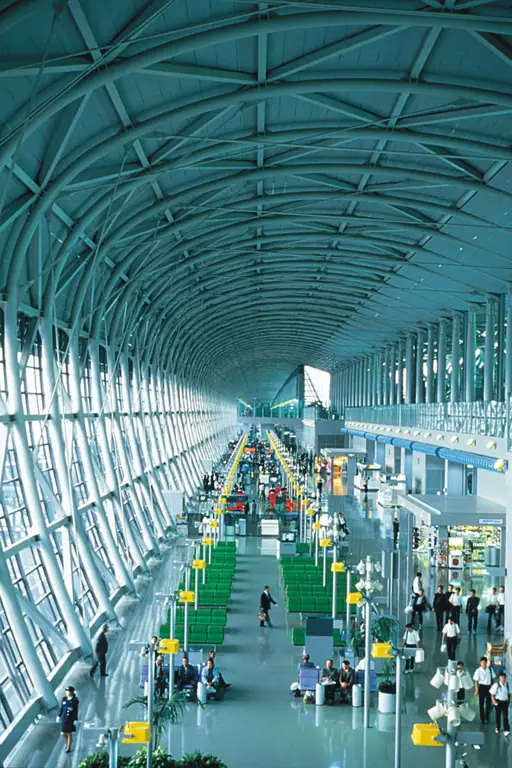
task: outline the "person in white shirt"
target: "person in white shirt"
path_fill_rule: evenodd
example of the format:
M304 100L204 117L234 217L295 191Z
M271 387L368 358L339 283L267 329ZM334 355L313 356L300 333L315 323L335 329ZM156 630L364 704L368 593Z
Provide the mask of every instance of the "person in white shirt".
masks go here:
M460 615L462 604L462 597L460 593L460 587L456 587L455 592L451 595L450 599L451 607L451 613L453 620L455 624L459 625Z
M456 648L460 638L460 627L454 622L453 617L450 616L446 624L443 629L442 636L442 643L446 645L448 657L449 660L455 660L455 656Z
M420 639L419 634L413 627L412 623L408 623L406 626L403 638L403 648L420 648ZM414 656L406 657L405 673L412 672L414 668L415 662Z
M499 591L497 597L497 605L496 624L496 628L503 626L504 622L505 595L505 590L504 586L500 586Z
M422 582L422 576L421 572L417 572L413 582L412 590L417 596L423 587Z
M490 712L491 702L490 691L493 680L494 674L488 664L488 659L483 655L480 659L480 665L475 671L473 678L475 685L475 694L479 699L480 722L483 724L490 722Z
M457 668L456 673L459 680L459 688L457 692L457 703L461 703L465 701L465 690L464 685L462 679L465 673L464 662L459 660L457 663Z
M492 628L492 617L496 614L497 604L497 590L494 586L490 591L488 595L488 604L486 607L486 613L488 614L487 629L487 633L490 633Z
M493 704L496 708L496 733L500 732L502 716L503 718L505 737L510 734L509 716L508 715L510 696L510 692L509 685L506 679L506 674L501 671L498 681L492 685L490 692Z

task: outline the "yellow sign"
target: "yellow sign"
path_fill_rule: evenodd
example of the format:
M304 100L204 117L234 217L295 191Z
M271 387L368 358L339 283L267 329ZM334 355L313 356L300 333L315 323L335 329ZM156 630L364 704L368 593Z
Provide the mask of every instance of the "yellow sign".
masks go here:
M394 658L394 654L392 652L392 647L391 643L387 642L376 642L378 643L373 643L371 653L374 658L380 658L387 659Z
M180 645L180 641L176 639L162 639L158 648L158 653L165 654L175 654L179 653Z
M313 530L320 530L321 528L321 526L319 522L314 522L312 528L313 526Z
M346 601L348 604L353 605L358 605L362 604L363 600L363 596L362 593L358 592L350 592L347 596Z
M344 562L339 561L341 562L336 562L331 564L331 570L334 574L334 572L339 573L345 572L345 566Z
M211 538L203 538L202 540L202 544L206 546L212 546L213 544L213 539Z
M325 538L320 540L320 546L326 548L330 547L332 544L332 540L329 538Z
M427 724L414 724L411 736L413 743L417 746L441 747L443 744L435 740L441 733L437 724L433 723L429 723Z
M197 569L205 569L206 567L206 560L200 559L196 559L192 561L192 568Z
M223 504L226 503L227 499L225 496L223 496L219 498L219 503Z
M124 737L122 740L123 743L141 744L148 744L151 740L151 727L149 723L143 722L127 722L124 726Z
M182 602L187 603L191 603L195 601L195 595L193 591L186 591L186 590L180 592L179 601Z
M210 523L210 527L215 529L219 527L219 525L218 520L212 520Z
M312 516L315 514L315 510L311 508L309 509L307 509L306 512L307 515ZM319 527L321 526L318 523Z
M215 508L214 511L215 514L220 515L224 513L224 510L220 508Z

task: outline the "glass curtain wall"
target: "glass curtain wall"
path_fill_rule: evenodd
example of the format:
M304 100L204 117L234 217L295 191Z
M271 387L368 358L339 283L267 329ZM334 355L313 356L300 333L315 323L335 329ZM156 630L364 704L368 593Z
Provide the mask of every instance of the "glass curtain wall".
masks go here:
M72 651L88 652L91 635L106 618L113 618L120 595L133 588L133 576L147 568L147 558L156 553L173 525L163 494L169 489L182 489L189 496L200 483L201 459L216 458L232 435L237 411L212 392L202 392L137 358L80 337L75 345L66 329L56 328L44 338L37 318L18 314L18 373L22 413L9 412L9 382L16 381L5 374L4 315L0 313L0 736L31 701L36 716L41 694L49 705L57 667L70 659ZM45 688L45 681L52 679L52 686Z

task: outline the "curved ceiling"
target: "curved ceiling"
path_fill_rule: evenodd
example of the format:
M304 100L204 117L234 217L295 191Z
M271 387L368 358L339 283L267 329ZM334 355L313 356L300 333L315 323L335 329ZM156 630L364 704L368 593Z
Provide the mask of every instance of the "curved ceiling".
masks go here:
M215 0L20 0L0 3L1 175L0 210L1 281L6 299L51 315L75 328L139 346L140 352L191 370L194 375L245 397L271 397L299 362L330 370L345 359L379 348L420 323L428 323L508 289L512 275L510 250L512 67L512 7L490 0L275 1L264 3Z

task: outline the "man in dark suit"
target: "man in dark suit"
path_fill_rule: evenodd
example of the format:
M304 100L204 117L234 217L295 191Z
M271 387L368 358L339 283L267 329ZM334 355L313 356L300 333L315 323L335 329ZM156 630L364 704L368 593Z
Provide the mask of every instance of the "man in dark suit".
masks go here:
M276 601L272 597L269 590L269 586L265 586L260 598L260 603L261 613L266 615L266 620L270 628L272 626L269 615L272 604L277 605ZM260 627L263 627L265 622L265 618L260 621Z
M99 636L98 637L95 648L95 653L96 659L90 670L90 677L92 678L99 665L100 668L100 676L105 677L109 675L106 672L106 657L108 649L108 644L106 636L108 631L108 625L104 625Z

